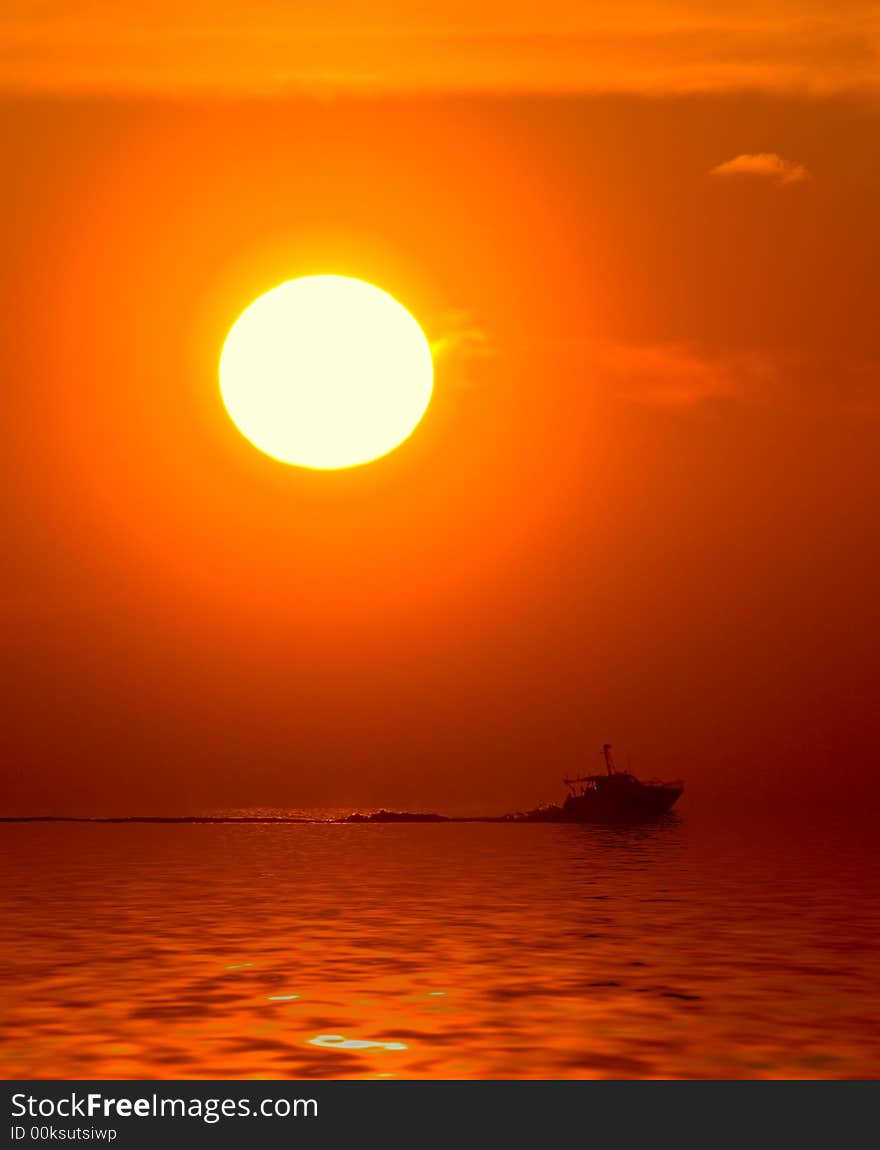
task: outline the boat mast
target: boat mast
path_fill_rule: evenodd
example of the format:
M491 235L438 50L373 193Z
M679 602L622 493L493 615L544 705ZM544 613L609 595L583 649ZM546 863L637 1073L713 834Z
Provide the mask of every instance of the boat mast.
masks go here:
M607 744L603 744L602 750L608 775L612 776L617 773L611 751L612 751L611 745L606 743Z

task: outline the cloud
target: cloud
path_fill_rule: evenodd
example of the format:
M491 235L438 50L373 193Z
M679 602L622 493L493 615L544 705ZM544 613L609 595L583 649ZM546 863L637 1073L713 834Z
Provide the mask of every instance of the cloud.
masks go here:
M440 319L435 325L441 333L431 340L431 349L436 360L461 363L494 358L495 351L488 333L476 323L467 311L452 311Z
M8 91L254 94L290 92L463 91L551 93L610 92L674 93L758 90L789 92L879 91L877 0L736 0L619 0L613 5L588 5L579 0L547 0L539 7L500 0L425 0L409 7L395 0L212 0L153 0L148 6L80 0L7 0L1 19L4 48L0 61L0 87Z
M754 408L770 405L817 412L834 411L875 418L880 416L880 357L839 351L822 353L796 346L711 349L689 342L633 344L571 340L558 345L578 366L592 386L605 397L646 408L684 413L705 409L721 409L732 404Z
M775 153L758 153L754 154L741 154L732 159L718 165L710 170L710 175L722 177L741 175L764 177L783 185L803 182L811 178L808 169L801 164L787 160Z
M709 353L684 344L666 343L650 345L606 345L594 352L592 369L618 398L641 405L660 408L685 409L711 402L735 400L757 402L764 400L780 379L782 365L777 358L759 352Z

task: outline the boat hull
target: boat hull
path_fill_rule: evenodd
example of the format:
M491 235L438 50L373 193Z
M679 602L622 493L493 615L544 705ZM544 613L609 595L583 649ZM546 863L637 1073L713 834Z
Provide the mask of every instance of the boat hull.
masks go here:
M670 810L683 792L683 786L671 784L667 785L642 785L627 787L625 791L598 790L575 796L570 796L559 810L558 821L583 822L620 821L648 818L660 815Z

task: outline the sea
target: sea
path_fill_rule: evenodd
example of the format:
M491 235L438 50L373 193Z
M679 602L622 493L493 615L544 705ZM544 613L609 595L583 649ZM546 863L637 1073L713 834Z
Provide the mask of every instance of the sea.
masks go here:
M487 823L392 824L284 823L7 823L0 825L0 951L4 967L0 1016L0 1071L5 1078L528 1079L871 1078L880 1074L880 908L874 839L837 821L780 822L717 810L698 816L685 809L653 824L629 826Z

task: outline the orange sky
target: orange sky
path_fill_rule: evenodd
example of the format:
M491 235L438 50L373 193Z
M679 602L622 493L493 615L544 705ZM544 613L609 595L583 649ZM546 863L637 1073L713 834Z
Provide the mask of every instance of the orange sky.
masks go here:
M549 0L539 6L519 0L424 0L416 6L389 0L313 0L292 5L281 0L156 0L148 6L94 0L10 1L2 21L5 48L0 66L0 83L11 89L42 90L270 92L288 89L374 90L637 91L688 92L758 88L820 92L861 89L877 92L880 81L880 14L874 0L676 0L620 0L612 5L585 4L580 0Z
M796 774L819 792L830 776L870 788L876 751L878 431L876 296L880 171L868 8L854 6L844 35L829 6L800 5L794 32L783 31L786 7L625 5L604 23L552 4L542 38L524 7L481 8L479 28L464 5L423 6L417 25L371 6L372 33L353 3L340 26L323 5L290 32L282 76L278 7L247 5L248 46L239 37L245 7L225 4L209 32L194 6L152 6L149 23L119 18L115 5L21 6L4 17L8 47L1 70L8 177L0 191L5 267L0 285L7 388L4 457L8 811L199 811L218 807L378 804L502 810L558 796L558 777L605 739L632 750L637 770L687 775L697 796L718 796L742 780L784 790ZM401 450L364 469L328 474L286 468L252 449L224 415L215 379L218 350L232 320L255 295L287 277L321 271L358 275L384 286L415 312L438 349L436 399L418 432ZM390 92L364 93L374 67Z

